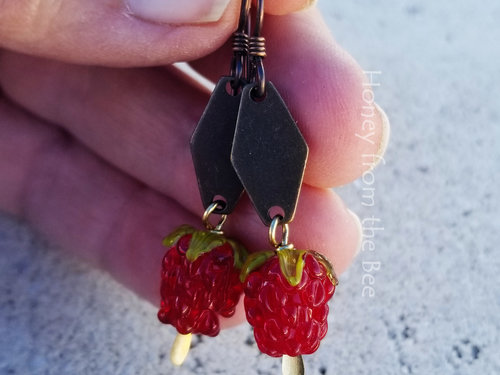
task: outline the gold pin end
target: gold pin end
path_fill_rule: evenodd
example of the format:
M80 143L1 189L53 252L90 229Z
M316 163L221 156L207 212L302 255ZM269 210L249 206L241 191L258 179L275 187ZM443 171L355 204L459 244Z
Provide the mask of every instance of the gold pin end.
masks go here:
M282 374L285 375L304 375L304 365L303 363L302 356L290 357L292 356L283 355L282 360Z
M190 349L191 342L192 338L192 334L182 335L184 334L178 334L173 343L171 351L171 362L177 366L181 366L185 360Z

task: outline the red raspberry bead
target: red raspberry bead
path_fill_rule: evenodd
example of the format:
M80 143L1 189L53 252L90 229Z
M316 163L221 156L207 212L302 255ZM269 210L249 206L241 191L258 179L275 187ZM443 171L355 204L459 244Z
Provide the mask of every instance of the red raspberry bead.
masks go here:
M254 335L259 348L262 352L274 357L278 357L283 355L294 356L313 353L320 346L320 341L326 334L328 328L327 319L329 309L327 303L334 293L336 281L333 271L325 259L314 252L302 252L303 268L300 281L296 286L292 285L280 266L279 256L273 255L255 271L249 273L244 282L244 301L247 320L254 327Z
M168 244L173 243L163 258L161 278L161 306L157 316L161 322L175 326L178 332L182 334L192 333L215 336L220 332L219 316L228 317L233 315L242 291L242 285L239 279L240 270L235 261L235 253L237 259L244 259L244 249L233 241L206 231L195 231L192 227L183 226L165 240ZM197 253L193 256L192 242L196 242ZM193 236L202 237L202 242L193 240ZM166 241L171 236L174 240Z

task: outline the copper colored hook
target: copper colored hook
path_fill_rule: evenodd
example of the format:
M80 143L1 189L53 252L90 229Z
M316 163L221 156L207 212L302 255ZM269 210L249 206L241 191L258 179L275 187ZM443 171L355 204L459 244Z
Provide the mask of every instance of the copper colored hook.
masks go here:
M249 65L249 80L256 83L256 88L255 97L262 98L265 94L266 81L265 78L265 72L262 59L266 57L265 38L261 36L262 26L263 28L264 12L264 0L257 0L257 9L255 19L255 24L252 35L249 41L249 51L248 53L250 58Z
M230 75L235 79L231 82L232 92L233 95L237 95L239 89L245 84L246 78L245 73L248 69L249 32L249 17L251 4L251 0L242 0L239 21L238 28L233 35L233 57L231 63L231 70Z

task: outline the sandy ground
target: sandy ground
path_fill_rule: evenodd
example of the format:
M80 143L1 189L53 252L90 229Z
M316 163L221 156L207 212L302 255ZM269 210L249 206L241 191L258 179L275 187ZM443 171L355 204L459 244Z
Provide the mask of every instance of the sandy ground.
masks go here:
M350 270L343 275L330 313L330 331L316 354L306 358L307 374L500 374L500 290L497 285L500 269L499 243L500 129L499 113L500 41L500 2L491 0L479 3L469 0L452 2L387 0L338 2L323 0L320 5L335 36L360 62L366 70L377 71L376 101L386 109L392 124L392 137L385 164L376 169L373 181L361 180L337 190L362 219L375 218L375 251L361 253ZM0 217L0 374L278 374L279 362L258 353L249 328L244 326L224 332L216 339L197 339L190 357L182 368L174 371L168 360L168 351L175 332L155 321L156 308L138 299L108 277L55 250L24 225L9 217ZM371 272L375 283L372 298L362 296L368 262L380 262L380 270ZM373 206L362 205L369 187L374 193ZM365 220L365 234L370 234L370 220Z

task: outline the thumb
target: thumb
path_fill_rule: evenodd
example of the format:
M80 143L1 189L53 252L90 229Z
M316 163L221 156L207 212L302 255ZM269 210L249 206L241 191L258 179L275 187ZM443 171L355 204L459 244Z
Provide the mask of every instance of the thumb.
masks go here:
M49 1L28 0L0 0L0 47L24 53L77 63L119 66L153 65L192 60L212 52L224 43L236 27L240 4L238 0L62 0Z

